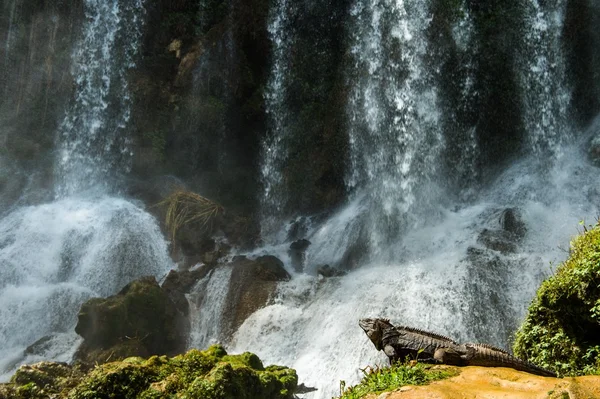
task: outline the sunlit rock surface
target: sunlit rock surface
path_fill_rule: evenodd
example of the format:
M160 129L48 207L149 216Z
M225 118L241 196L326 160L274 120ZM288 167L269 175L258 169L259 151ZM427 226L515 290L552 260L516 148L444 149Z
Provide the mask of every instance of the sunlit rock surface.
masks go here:
M404 387L395 392L367 396L368 399L409 399L413 398L426 399L464 399L479 398L494 399L505 398L518 399L551 398L587 399L600 397L600 376L586 376L574 378L560 378L541 377L507 368L464 367L458 376L445 380L434 382L427 386L413 387Z

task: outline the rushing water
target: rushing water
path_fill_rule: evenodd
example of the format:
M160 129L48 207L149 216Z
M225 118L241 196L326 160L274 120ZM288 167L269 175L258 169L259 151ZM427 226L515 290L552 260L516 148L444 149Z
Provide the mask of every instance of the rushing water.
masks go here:
M435 50L426 34L433 18L427 1L356 0L350 9L349 40L354 63L346 67L351 90L348 101L350 160L347 183L352 193L347 203L324 222L306 222L307 238L312 243L307 251L304 271L280 286L273 304L256 312L241 326L230 345L233 351L252 350L267 361L296 367L302 382L319 388L310 398L329 398L339 391L338 381L357 382L365 365L384 364L388 360L373 347L357 324L359 317L378 316L391 318L395 323L415 326L455 337L460 340L481 341L509 348L511 338L540 282L566 257L569 243L580 221L592 223L598 212L598 173L588 162L583 147L596 128L579 134L570 124L568 112L570 93L566 76L562 37L565 2L527 1L523 8L523 43L515 44L518 55L515 67L521 92L523 122L527 136L522 158L514 161L483 187L478 184L479 141L474 127L456 122L459 112L477 99L475 65L480 52L473 38L473 19L464 4L451 28L455 51L462 61L460 104L448 111L441 106L437 65L426 56ZM449 139L461 149L452 166L468 196L448 196L444 151ZM332 278L316 277L318 266L326 264L349 270L347 276ZM508 215L515 215L520 227L513 232L506 232ZM286 261L287 244L268 248ZM286 72L280 57L273 67L278 74Z
M541 156L558 156L564 143L569 141L571 134L567 128L567 111L570 99L570 94L565 83L566 66L561 43L563 22L566 5L566 1L542 2L536 0L528 0L526 4L526 24L529 28L526 33L520 64L524 103L525 121L531 150Z
M43 359L70 360L80 341L74 331L79 308L86 299L112 295L135 278L151 275L161 278L172 266L165 241L154 218L138 205L119 197L111 196L114 177L127 171L129 152L126 132L130 100L127 83L127 71L134 66L143 19L143 1L106 1L86 0L84 4L86 16L81 38L73 54L76 88L75 97L57 133L56 200L50 203L17 208L0 220L0 378L6 379L18 364ZM36 351L24 354L24 349L44 337Z
M57 188L57 197L79 194L96 186L109 184L114 174L127 171L131 154L125 129L130 117L130 98L127 80L127 71L135 65L135 57L139 48L144 8L144 0L124 1L85 0L86 24L74 54L74 73L77 89L75 98L62 123L58 137L58 149L57 170L59 181Z
M274 46L273 53L273 65L265 96L267 111L270 122L269 135L263 144L261 169L264 192L262 199L262 230L264 235L272 234L282 215L286 196L283 178L282 170L287 154L285 148L286 136L288 132L287 125L288 116L286 110L286 90L290 52L294 39L292 22L290 16L295 7L288 0L275 1L275 6L271 9L269 26L268 30Z

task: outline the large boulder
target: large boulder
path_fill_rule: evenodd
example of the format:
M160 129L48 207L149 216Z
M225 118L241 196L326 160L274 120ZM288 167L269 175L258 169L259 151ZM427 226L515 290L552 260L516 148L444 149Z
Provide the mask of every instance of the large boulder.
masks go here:
M105 299L97 298L88 301L82 305L75 330L85 340L76 353L75 359L87 363L101 363L133 356L143 356L181 353L185 349L188 326L187 320L181 312L152 276L131 282L116 295Z
M231 277L226 306L224 314L228 315L228 319L226 320L227 330L225 334L229 335L236 331L239 326L254 312L267 305L269 301L273 296L279 282L288 281L291 277L284 267L282 262L277 258L273 256L262 256L254 260L251 260L244 257L236 257L228 267L233 267Z

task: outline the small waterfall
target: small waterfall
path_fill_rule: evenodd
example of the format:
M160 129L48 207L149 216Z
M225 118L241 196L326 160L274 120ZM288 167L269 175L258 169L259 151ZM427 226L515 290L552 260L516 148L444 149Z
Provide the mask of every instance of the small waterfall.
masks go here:
M57 340L56 345L64 345L64 340L74 341L74 330L80 305L91 297L104 297L113 294L135 278L150 275L163 277L172 265L168 255L166 244L154 218L133 204L123 199L105 197L88 199L70 198L43 205L20 208L0 221L0 304L0 358L5 359L0 364L0 375L14 365L13 361L22 362L23 349L43 337L61 332L65 338Z
M285 144L287 131L286 92L287 79L289 75L290 49L293 45L294 34L291 16L294 11L294 4L287 0L277 0L271 9L268 30L274 47L271 74L266 90L265 99L270 125L268 135L262 146L262 156L263 162L261 166L262 181L264 188L261 205L262 213L262 229L265 236L275 233L283 214L286 198L283 173L282 169L287 156Z
M229 283L233 269L231 267L223 266L214 269L204 278L198 282L188 295L188 301L190 305L190 315L191 331L189 348L205 348L213 344L221 342L224 338L222 335L223 329L221 324L226 303L226 299L229 291Z
M58 146L59 156L57 163L58 185L56 189L58 198L81 193L98 185L107 186L115 173L127 172L131 155L125 130L130 117L131 98L128 90L127 71L135 66L135 57L139 48L143 22L144 0L125 1L115 0L87 0L83 3L85 7L86 23L83 29L83 36L74 52L74 73L77 89L76 96L61 125L58 137Z
M556 0L545 2L537 0L528 0L525 5L525 24L526 29L519 67L523 94L525 124L528 134L530 151L540 156L560 156L562 145L571 141L572 135L569 128L567 111L570 101L570 93L566 81L566 65L562 47L562 30L566 5L566 1Z

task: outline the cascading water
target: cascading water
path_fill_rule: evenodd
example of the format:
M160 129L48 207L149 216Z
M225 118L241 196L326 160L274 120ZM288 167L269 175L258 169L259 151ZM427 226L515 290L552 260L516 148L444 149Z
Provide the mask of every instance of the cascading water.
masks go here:
M57 197L63 197L80 193L95 186L109 183L113 173L127 171L131 154L125 129L130 117L130 98L126 74L135 64L134 60L138 50L143 18L144 4L143 0L124 2L115 0L111 1L87 0L84 4L87 21L82 38L74 53L74 73L77 89L76 96L61 125L58 137L59 156L57 163L59 182L57 189Z
M398 230L411 223L410 216L417 214L416 197L437 202L435 190L431 181L436 173L439 153L444 144L440 128L437 92L430 69L423 65L428 46L425 33L431 20L428 1L405 2L372 0L355 2L350 12L352 19L351 51L355 61L349 74L354 82L350 96L348 109L350 122L349 135L351 166L346 183L368 202L369 212L365 214L368 221L360 221L361 226L368 224L369 248L373 253L381 253L381 245L387 245L389 239L395 239ZM425 201L421 200L419 205L422 209Z
M528 2L523 43L514 46L535 55L516 64L524 106L523 118L530 149L522 159L515 161L486 186L480 188L473 178L468 202L453 202L443 194L445 140L460 138L460 147L468 151L457 158L459 174L475 167L479 145L475 127L455 125L446 132L439 121L442 112L455 116L455 111L441 108L435 75L423 59L433 45L425 35L432 18L425 1L364 1L356 1L351 9L350 47L355 61L348 71L352 86L348 109L351 164L347 182L353 193L348 204L323 223L309 226L305 272L280 285L274 304L252 314L238 330L230 346L233 351L252 350L267 362L289 365L297 369L301 381L320 390L306 397L329 398L338 392L338 380L357 382L360 376L359 368L388 361L376 351L357 324L358 318L372 316L390 317L393 321L449 335L461 340L482 341L506 347L542 279L566 256L565 250L580 220L592 221L598 211L596 187L600 181L594 168L589 165L567 120L568 90L561 50L562 4ZM479 50L472 40L474 25L467 9L464 5L452 29L454 44L466 64L461 85L463 108L477 97L474 69ZM358 252L371 251L344 277L325 279L311 276L318 265L328 264L348 267L344 252L366 238L369 245L360 247ZM542 154L563 154L549 165ZM281 247L280 257L285 260L287 247Z
M293 44L293 26L290 20L290 15L293 11L294 4L286 0L275 1L275 5L271 10L269 26L269 34L274 45L272 70L265 96L267 111L270 121L269 135L262 148L262 160L261 171L264 188L261 205L262 209L262 227L263 235L273 234L280 217L282 217L282 208L285 202L285 188L283 184L283 175L281 169L286 158L285 145L286 134L288 130L287 125L287 114L285 110L286 92L290 49Z
M112 295L133 279L150 274L162 278L172 266L165 241L154 218L135 204L121 198L109 196L116 176L127 171L130 150L127 145L126 125L129 119L130 96L127 87L127 71L133 67L143 24L144 2L115 0L104 1L86 0L84 6L86 19L82 29L82 36L73 54L73 72L76 84L75 97L57 133L56 200L51 203L17 208L0 220L0 341L0 378L7 378L17 364L43 359L70 360L80 340L73 331L80 305L91 297ZM24 353L24 348L43 338L42 345L31 353Z
M524 102L525 122L528 133L529 145L532 152L541 156L558 156L563 143L568 143L571 135L568 129L567 111L570 99L570 93L565 83L566 77L566 68L561 41L566 2L559 0L548 2L541 2L537 0L530 0L526 2L525 25L529 28L526 32L519 68L521 76Z

